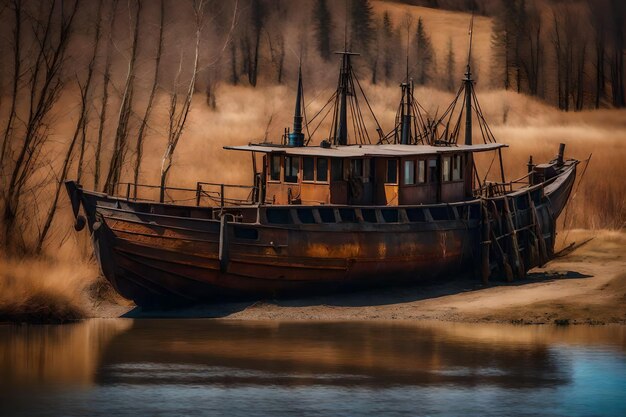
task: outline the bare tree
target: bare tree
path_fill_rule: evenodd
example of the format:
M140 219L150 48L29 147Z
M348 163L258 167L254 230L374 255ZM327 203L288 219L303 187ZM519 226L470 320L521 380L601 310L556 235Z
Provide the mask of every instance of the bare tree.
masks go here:
M248 80L251 86L256 87L257 81L259 74L260 46L261 48L261 34L265 25L266 14L265 5L262 0L252 0L252 5L251 20L253 32L252 34L254 45L254 51L251 50L250 40L246 38L245 44L248 58Z
M606 92L605 86L606 82L605 75L606 50L607 32L609 11L606 0L591 0L587 0L588 11L591 15L591 22L593 29L593 35L595 50L595 96L594 101L596 109L600 108L601 102L604 100Z
M105 123L107 119L107 108L109 96L109 87L111 75L112 55L112 40L118 0L114 0L110 9L110 13L108 18L109 22L109 29L108 33L109 39L107 43L106 56L106 60L103 73L102 94L101 106L99 118L98 136L94 156L95 163L94 172L94 188L95 190L99 189L101 172L101 153Z
M620 108L626 106L626 88L624 79L625 75L624 57L625 53L625 32L624 27L626 24L626 6L622 0L610 0L612 21L611 28L611 52L609 58L609 63L612 98L613 106Z
M22 60L21 56L22 32L22 9L21 0L13 0L13 4L15 23L13 34L13 75L11 105L0 151L0 167L4 167L3 162L11 134L13 129L13 125L16 115L16 108L18 96L18 87L22 78L21 73L21 66ZM2 174L1 169L0 170L0 174Z
M145 135L148 122L153 108L153 104L156 94L160 71L161 65L161 59L163 46L164 22L165 13L164 6L164 0L160 0L160 21L158 43L155 59L154 77L152 86L146 109L139 128L136 144L136 156L134 168L134 183L137 184L138 182L143 154L143 142ZM137 186L134 189L134 197L137 198Z
M276 71L276 82L282 85L284 63L285 57L285 45L284 36L282 32L282 27L278 26L277 32L273 35L267 32L268 45L270 50L271 61Z
M138 41L140 30L140 22L142 6L142 0L137 0L134 23L130 23L134 28L134 33L132 38L131 53L129 60L128 69L119 112L113 152L110 162L109 170L103 191L109 194L114 193L121 176L121 171L127 148L130 116L132 111L132 107L134 95L135 70L138 51Z
M66 59L67 46L72 32L74 18L80 2L75 1L68 7L60 7L61 15L57 26L54 18L57 7L56 1L50 4L49 9L41 8L42 20L33 17L32 28L34 40L32 54L28 54L33 60L28 69L30 76L27 83L28 105L23 118L25 129L18 135L11 135L11 140L16 140L16 158L12 161L12 167L5 191L3 217L5 242L12 237L16 224L16 215L20 209L24 188L35 171L43 146L49 134L47 119L62 90L64 83L62 72ZM17 1L14 5L21 5Z
M237 85L239 80L239 76L237 64L237 49L236 44L235 42L231 42L230 47L231 56L230 60L231 68L231 82L233 85Z
M203 17L203 0L196 0L194 3L194 11L196 27L194 55L193 62L193 69L185 96L183 98L182 104L179 103L179 96L177 88L182 70L182 54L180 61L179 68L175 78L174 89L170 96L168 136L168 141L166 149L162 159L160 186L160 202L164 201L167 178L169 172L172 166L174 153L179 141L186 123L194 92L198 69L199 53L199 49Z
M87 76L84 86L79 85L81 92L81 110L77 127L80 131L81 139L76 181L80 183L82 178L86 140L86 132L87 122L89 118L91 87L94 70L99 50L102 26L102 18L103 0L99 0L98 4L96 20L96 26L94 36L94 43L93 52L87 70ZM65 180L66 172L61 178Z
M517 36L519 40L517 58L519 61L519 65L523 70L526 79L528 83L528 88L531 95L538 95L539 89L540 67L542 60L543 47L542 42L542 28L541 15L534 2L530 7L524 2L520 6L519 17L519 31ZM521 75L518 71L518 81L521 85ZM518 85L518 91L522 86Z
M212 110L215 110L217 107L217 101L216 99L219 76L219 67L214 70L207 71L206 90L205 88L207 106Z
M89 100L95 64L98 53L101 35L101 21L103 4L103 0L99 0L97 12L93 52L87 70L87 74L84 86L78 82L81 98L81 106L79 116L72 139L70 142L62 164L61 169L57 177L52 201L44 222L43 226L40 230L37 242L36 252L40 252L47 236L55 216L61 191L73 159L74 150L80 136L80 142L79 157L77 171L77 182L80 182L82 174L86 137L86 129L90 104Z

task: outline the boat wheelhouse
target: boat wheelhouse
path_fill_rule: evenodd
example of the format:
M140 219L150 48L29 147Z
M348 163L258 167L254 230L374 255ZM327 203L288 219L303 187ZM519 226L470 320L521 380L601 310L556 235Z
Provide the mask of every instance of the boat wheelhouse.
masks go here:
M296 147L263 145L228 146L224 149L263 154L263 190L260 198L264 203L276 205L296 204L305 205L358 205L393 206L444 203L452 203L474 198L475 182L471 164L473 153L495 151L507 146L499 143L477 144L450 147L423 145L362 145L315 147Z

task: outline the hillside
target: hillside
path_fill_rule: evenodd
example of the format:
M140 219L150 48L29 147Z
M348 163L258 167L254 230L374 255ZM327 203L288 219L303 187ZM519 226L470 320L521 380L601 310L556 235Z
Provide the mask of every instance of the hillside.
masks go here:
M469 27L471 19L471 14L409 5L401 3L386 1L376 1L372 3L377 14L382 15L386 10L394 22L404 22L407 15L411 16L412 25L411 36L413 35L418 18L422 17L426 31L430 36L436 53L437 71L444 72L448 49L451 40L455 56L455 64L458 80L462 77L466 65L469 42ZM473 72L478 80L483 80L484 84L488 85L485 81L489 79L492 62L492 47L491 42L493 22L491 18L480 16L474 16L473 47L472 53L474 64ZM405 55L405 51L398 51L399 54Z

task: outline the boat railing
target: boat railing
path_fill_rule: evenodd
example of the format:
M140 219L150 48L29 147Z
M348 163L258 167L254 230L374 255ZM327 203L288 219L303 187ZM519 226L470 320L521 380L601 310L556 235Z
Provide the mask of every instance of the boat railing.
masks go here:
M157 185L143 184L126 182L118 184L117 195L131 201L145 201L166 203L168 204L181 203L198 206L221 207L237 205L251 205L258 201L258 187L245 185L213 183L205 182L197 182L195 188L175 187L168 186L162 187Z
M505 195L519 189L530 185L529 179L533 173L531 172L517 179L506 182L497 182L485 181L480 188L476 190L475 195L479 197L491 198Z

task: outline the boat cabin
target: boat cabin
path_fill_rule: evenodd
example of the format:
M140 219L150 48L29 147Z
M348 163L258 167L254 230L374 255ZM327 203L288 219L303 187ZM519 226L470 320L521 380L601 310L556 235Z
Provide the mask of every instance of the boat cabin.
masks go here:
M321 147L305 146L296 147L264 144L241 146L228 146L224 149L244 151L263 154L263 170L261 174L261 200L267 204L284 205L292 204L305 205L364 205L391 206L457 202L472 198L474 188L473 153L497 150L507 145L495 143L477 145L440 146L418 145L354 145Z

